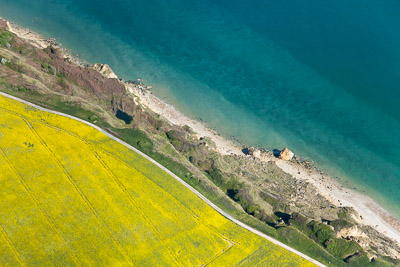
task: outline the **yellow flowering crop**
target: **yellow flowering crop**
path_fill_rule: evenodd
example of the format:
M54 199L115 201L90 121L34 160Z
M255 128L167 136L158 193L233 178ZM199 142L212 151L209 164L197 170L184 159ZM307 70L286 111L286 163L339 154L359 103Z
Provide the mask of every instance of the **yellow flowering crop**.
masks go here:
M126 265L147 266L169 265L174 266L232 266L236 265L253 266L312 265L304 259L246 230L227 220L172 177L146 159L91 127L71 119L41 111L0 95L0 265L16 266L20 265L61 266L89 265L120 266Z

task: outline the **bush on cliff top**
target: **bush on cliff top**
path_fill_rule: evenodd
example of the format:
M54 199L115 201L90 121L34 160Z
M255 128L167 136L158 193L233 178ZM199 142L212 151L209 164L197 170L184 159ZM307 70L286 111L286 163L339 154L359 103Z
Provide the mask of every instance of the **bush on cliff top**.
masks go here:
M308 225L308 226L312 231L313 236L311 237L319 243L321 244L325 244L325 242L329 239L333 237L334 231L327 225L323 223L319 223L316 221L311 221Z
M13 34L7 31L1 31L0 34L0 45L1 47L5 47L8 43L10 46L12 42L14 37Z
M362 252L363 250L359 244L357 242L344 239L330 238L332 239L327 240L325 244L325 246L331 254L337 257L344 259L358 252Z

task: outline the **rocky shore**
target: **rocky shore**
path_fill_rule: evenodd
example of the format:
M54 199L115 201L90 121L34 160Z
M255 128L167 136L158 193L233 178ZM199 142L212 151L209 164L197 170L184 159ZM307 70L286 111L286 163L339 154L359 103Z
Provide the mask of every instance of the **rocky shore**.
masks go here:
M60 49L63 58L69 61L68 66L63 66L61 62L53 68L60 73L66 73L68 79L78 79L77 85L87 88L102 88L102 84L106 84L116 92L112 99L112 109L115 114L119 110L123 113L136 118L143 117L155 125L159 124L168 129L166 138L172 143L176 157L187 157L189 160L182 160L191 171L207 180L205 175L199 173L198 168L206 164L196 155L189 155L187 146L201 147L201 153L207 153L213 158L210 170L203 168L209 176L214 177L212 173L213 169L222 170L223 176L227 176L248 188L248 192L261 211L267 213L276 212L275 202L267 201L270 197L286 206L281 211L290 213L292 217L297 213L301 213L310 220L334 221L338 219L338 211L346 210L354 223L348 227L344 227L335 232L337 237L355 241L368 252L371 259L378 254L389 257L396 260L400 258L400 222L372 199L353 190L346 188L333 178L328 176L310 163L299 158L289 149L279 150L278 154L272 151L248 147L220 136L217 132L196 121L189 118L153 94L150 87L144 85L142 80L126 81L119 79L109 66L105 64L88 65L69 55L65 49ZM57 46L54 39L47 39L29 30L7 22L6 26L8 30L38 49L45 49ZM82 79L81 72L87 69L96 71L100 76L93 80L87 77ZM147 132L152 136L153 142L160 147L159 152L165 153L161 148L164 141L156 141L161 138L152 131ZM55 93L74 100L84 96L82 92L79 97L72 94L72 88L66 97L60 91ZM288 221L283 214L279 223L289 225ZM65 69L75 65L77 75ZM92 91L97 98L102 100L102 92ZM122 99L127 96L132 99L134 103ZM167 121L166 125L160 124L159 121ZM85 106L91 106L90 102L86 102ZM219 189L211 186L215 191ZM230 196L233 200L236 196ZM282 175L282 171L287 175Z

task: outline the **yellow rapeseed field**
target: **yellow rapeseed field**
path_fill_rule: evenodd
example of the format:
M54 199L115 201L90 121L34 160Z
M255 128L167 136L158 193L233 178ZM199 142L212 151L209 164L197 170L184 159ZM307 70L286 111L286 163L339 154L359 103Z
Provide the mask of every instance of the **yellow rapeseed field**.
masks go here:
M232 266L236 265L251 266L287 266L312 264L298 256L236 225L218 213L172 177L146 159L91 127L71 119L45 112L0 95L0 265L16 266L20 265L61 266L89 265L114 266L130 265L141 266L175 265L180 266Z

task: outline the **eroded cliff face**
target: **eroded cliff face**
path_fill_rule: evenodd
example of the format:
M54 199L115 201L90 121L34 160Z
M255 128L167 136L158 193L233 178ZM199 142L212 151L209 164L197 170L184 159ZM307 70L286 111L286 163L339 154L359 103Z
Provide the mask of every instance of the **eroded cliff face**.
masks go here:
M49 47L43 50L51 60L52 65L56 68L58 72L63 73L67 79L74 81L80 86L86 90L88 90L90 94L94 95L101 99L110 99L110 96L114 95L121 96L126 94L126 90L124 85L120 83L116 76L112 71L109 67L105 67L105 65L97 64L97 67L92 69L88 67L84 67L76 64L70 59L64 57L60 50L52 47ZM115 76L111 79L110 76ZM46 58L42 59L46 61Z
M118 79L118 77L113 71L107 64L96 63L93 67L93 69L97 71L102 74L105 78L114 79Z

